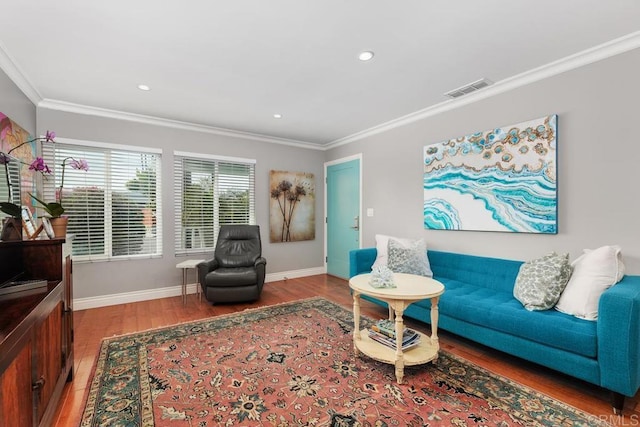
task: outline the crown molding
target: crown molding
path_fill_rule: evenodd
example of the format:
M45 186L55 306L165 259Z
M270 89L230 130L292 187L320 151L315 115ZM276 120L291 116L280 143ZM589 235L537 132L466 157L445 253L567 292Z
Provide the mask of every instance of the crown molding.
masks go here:
M39 108L49 109L53 110L101 117L135 122L145 124L168 127L178 129L253 140L310 149L323 150L321 145L303 141L276 137L259 134L228 129L182 121L162 118L134 113L84 105L63 101L51 99L44 99L37 104Z
M457 99L448 100L373 127L333 141L323 146L327 150L351 143L405 125L488 98L577 68L627 52L640 47L640 30L622 37L552 62L497 82L490 86Z
M7 75L34 105L37 105L43 99L41 95L17 64L8 52L4 45L0 41L0 69L4 71Z

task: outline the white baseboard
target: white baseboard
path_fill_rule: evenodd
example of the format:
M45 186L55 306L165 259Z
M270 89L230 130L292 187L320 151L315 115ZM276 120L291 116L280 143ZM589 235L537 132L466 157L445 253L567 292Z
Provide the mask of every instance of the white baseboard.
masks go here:
M74 299L73 303L73 307L75 311L114 305L142 301L179 296L181 295L181 285L129 292L91 297ZM324 267L313 268L266 274L265 282L270 282L327 273ZM187 294L195 294L197 291L196 283L187 285Z
M73 303L73 307L74 311L120 304L178 296L181 296L181 285L167 287L129 292L92 297L80 298L74 298ZM195 293L196 289L195 284L190 284L187 288L187 293Z
M265 282L270 282L296 278L309 276L322 274L326 273L326 267L316 267L314 268L288 271L288 272L271 273L266 275Z

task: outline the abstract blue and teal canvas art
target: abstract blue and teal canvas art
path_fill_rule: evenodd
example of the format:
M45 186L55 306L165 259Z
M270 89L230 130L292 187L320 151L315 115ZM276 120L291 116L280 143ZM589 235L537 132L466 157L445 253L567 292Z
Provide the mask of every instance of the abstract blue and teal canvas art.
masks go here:
M444 141L424 147L424 227L428 229L495 231L557 234L557 114L541 118Z

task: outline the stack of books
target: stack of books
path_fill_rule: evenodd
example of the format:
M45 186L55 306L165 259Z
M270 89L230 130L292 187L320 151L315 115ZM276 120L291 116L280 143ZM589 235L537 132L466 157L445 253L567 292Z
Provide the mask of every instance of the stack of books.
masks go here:
M370 338L388 347L395 349L396 347L396 343L395 322L387 319L382 319L372 325L368 332ZM420 336L416 331L404 327L402 343L402 350L407 350L419 344Z

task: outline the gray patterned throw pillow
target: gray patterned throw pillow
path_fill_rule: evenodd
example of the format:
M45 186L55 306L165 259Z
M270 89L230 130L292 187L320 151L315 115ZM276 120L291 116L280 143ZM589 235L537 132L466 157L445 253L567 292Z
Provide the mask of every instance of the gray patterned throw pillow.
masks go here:
M419 275L429 277L433 276L427 256L426 250L426 244L423 239L407 242L401 242L391 238L388 243L388 268L395 273L403 273Z
M527 310L546 310L554 307L567 284L572 272L572 268L569 262L569 254L557 254L553 252L540 258L522 264L519 271L514 288L514 297L520 301Z

